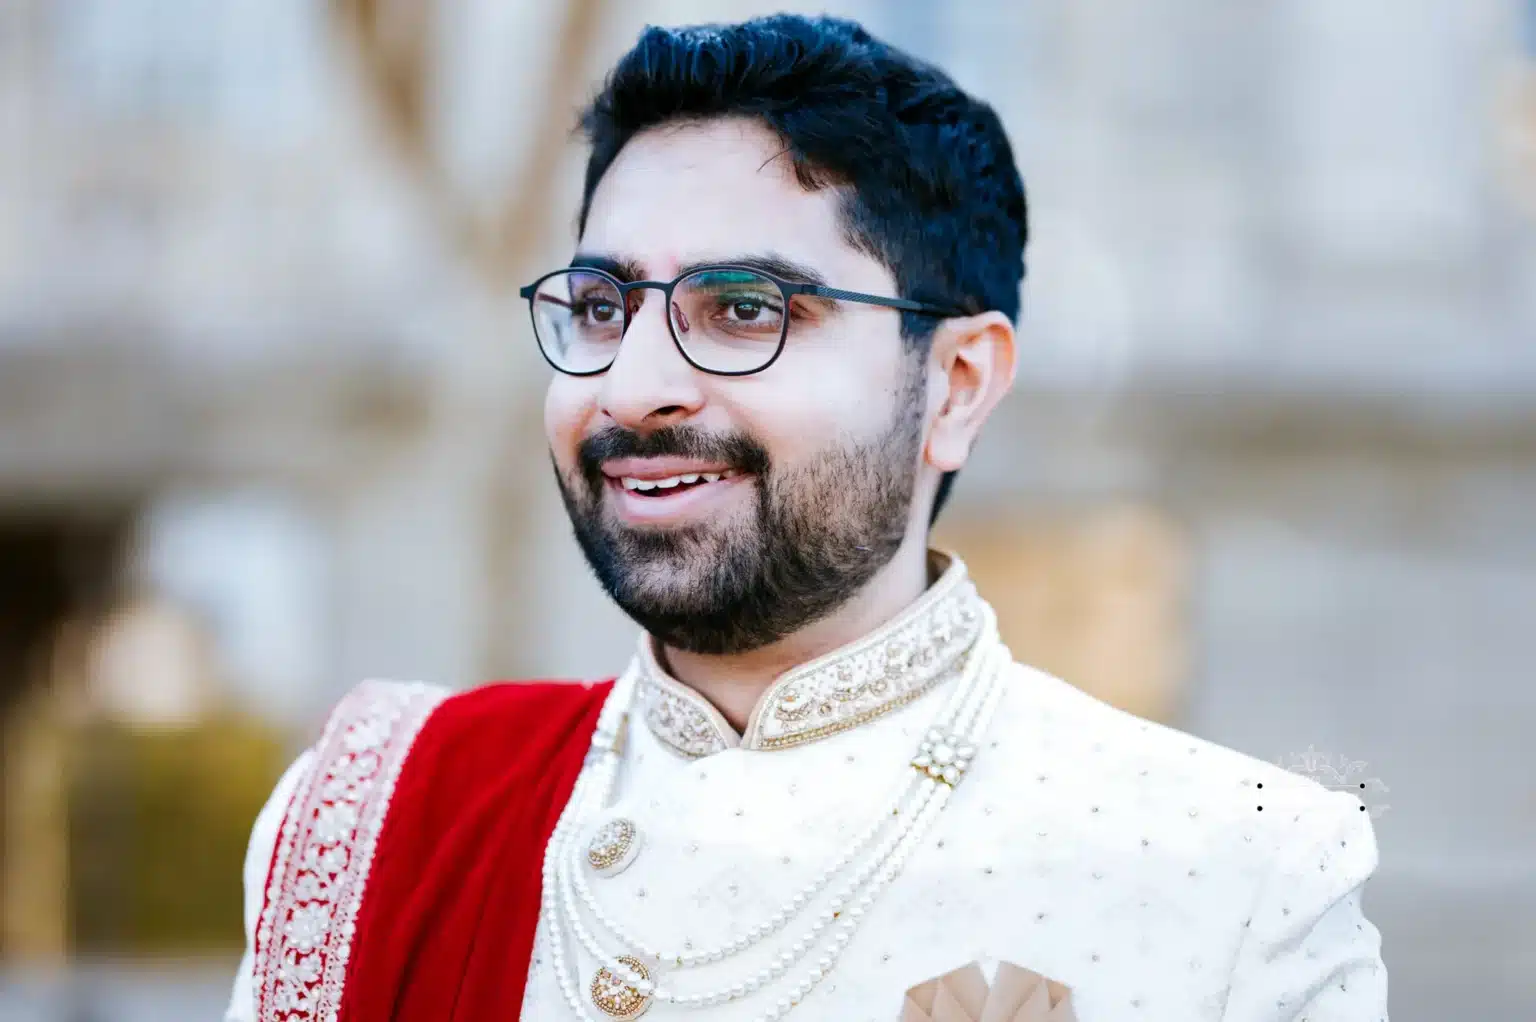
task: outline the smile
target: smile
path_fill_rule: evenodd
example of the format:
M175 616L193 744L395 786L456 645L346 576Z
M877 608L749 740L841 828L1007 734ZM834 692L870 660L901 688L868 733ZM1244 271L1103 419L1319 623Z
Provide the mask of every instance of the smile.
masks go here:
M732 469L721 472L710 472L681 474L662 478L650 479L631 477L620 477L620 484L624 490L644 494L662 496L681 487L687 487L718 482L724 479L729 479L739 474Z
M626 524L638 526L673 526L697 523L720 516L743 493L748 493L751 476L736 470L685 472L664 476L643 477L631 475L608 476L607 485L618 518Z

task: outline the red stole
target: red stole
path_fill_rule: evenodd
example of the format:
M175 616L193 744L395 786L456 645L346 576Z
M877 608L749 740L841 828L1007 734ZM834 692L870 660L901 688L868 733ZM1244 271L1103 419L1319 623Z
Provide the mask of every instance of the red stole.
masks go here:
M274 855L266 901L257 933L254 979L259 1022L472 1022L518 1018L538 919L544 847L571 793L610 684L500 683L453 695L431 686L370 682L358 687L339 704L315 750L315 762L292 799Z

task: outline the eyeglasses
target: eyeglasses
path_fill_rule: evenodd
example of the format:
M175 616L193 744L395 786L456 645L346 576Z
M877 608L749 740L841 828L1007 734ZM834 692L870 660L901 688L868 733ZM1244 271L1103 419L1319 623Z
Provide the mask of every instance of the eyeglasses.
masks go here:
M722 376L745 376L767 369L782 353L790 325L789 306L795 295L855 302L937 317L964 316L964 310L789 281L758 269L736 265L714 265L696 268L668 282L640 280L626 283L599 269L575 268L557 270L520 289L520 295L529 300L534 330L542 355L556 371L579 377L603 373L615 362L620 344L640 303L630 297L647 289L662 291L667 303L667 320L673 340L686 361L699 371Z

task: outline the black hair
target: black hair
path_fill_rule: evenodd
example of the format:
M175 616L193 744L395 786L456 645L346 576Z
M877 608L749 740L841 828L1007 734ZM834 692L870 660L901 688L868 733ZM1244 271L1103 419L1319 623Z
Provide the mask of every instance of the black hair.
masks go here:
M966 94L945 73L871 36L857 22L824 16L774 15L734 24L645 29L634 47L621 58L582 117L581 127L591 145L577 230L584 233L594 190L620 151L637 133L669 122L737 116L759 119L782 138L800 184L810 190L831 186L845 191L842 214L849 241L891 269L901 298L962 308L972 314L996 309L1017 322L1028 224L1024 188L1003 126L992 107ZM929 317L902 312L901 334L912 352L925 353L937 321ZM955 471L942 476L930 518L930 527L949 497Z

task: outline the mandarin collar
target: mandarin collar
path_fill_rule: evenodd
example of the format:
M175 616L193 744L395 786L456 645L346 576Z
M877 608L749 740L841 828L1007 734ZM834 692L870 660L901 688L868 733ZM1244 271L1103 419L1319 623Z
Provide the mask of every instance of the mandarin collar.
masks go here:
M953 554L929 550L930 573L938 579L900 614L864 637L796 667L776 678L758 701L741 735L706 698L668 673L659 660L652 636L642 635L631 668L637 680L637 709L657 739L687 758L699 758L730 749L769 750L794 747L867 724L919 698L955 674L980 633L984 607L962 561Z

